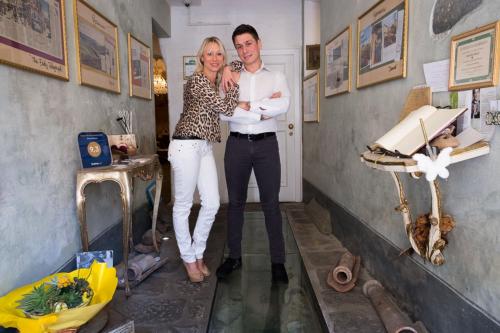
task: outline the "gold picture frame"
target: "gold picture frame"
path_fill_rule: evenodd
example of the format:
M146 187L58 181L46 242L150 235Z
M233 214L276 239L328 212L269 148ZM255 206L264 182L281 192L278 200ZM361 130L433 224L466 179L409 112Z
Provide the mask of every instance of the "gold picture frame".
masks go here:
M350 25L330 40L325 43L325 60L324 64L325 68L325 88L324 93L325 97L328 97L350 92L351 90L351 52L352 48L351 27Z
M476 88L495 86L498 85L500 49L500 40L499 36L500 30L500 20L458 35L451 38L450 55L450 63L449 90L468 90Z
M184 80L188 80L189 78L194 72L196 68L197 62L197 56L183 56L183 78Z
M304 78L303 83L303 122L319 122L320 109L319 100L319 92L320 88L319 81L319 73L316 72Z
M128 44L128 63L129 85L129 96L133 97L137 97L150 100L152 99L151 68L151 48L128 32L127 38Z
M80 84L102 89L120 94L120 70L118 46L118 29L116 25L83 0L74 0L73 4L73 8L75 31L75 39L78 80Z
M313 44L311 45L306 45L306 70L316 70L320 68L320 54L321 56L320 48L320 44Z
M0 38L0 62L15 67L69 81L69 77L66 36L65 0L45 0L46 5L37 10L30 8L29 12L22 8L19 1L5 5L4 10L0 11L0 18L2 34Z
M408 0L381 0L374 5L358 18L357 27L357 57L358 61L357 68L357 89L386 81L401 78L405 78L407 74L407 47L408 25Z

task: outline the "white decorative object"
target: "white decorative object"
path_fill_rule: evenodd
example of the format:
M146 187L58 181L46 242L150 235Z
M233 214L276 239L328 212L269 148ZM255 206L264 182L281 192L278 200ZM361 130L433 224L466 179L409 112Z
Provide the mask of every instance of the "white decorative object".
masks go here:
M443 149L435 160L431 159L430 157L423 154L414 154L413 158L417 163L420 170L426 174L426 178L429 182L433 181L439 176L444 179L448 178L449 172L446 168L451 162L450 152L451 153L453 149L450 147L446 147L448 148Z
M416 237L410 209L410 205L406 197L402 182L399 173L409 173L414 178L418 179L419 172L423 171L415 159L409 158L400 158L368 151L361 154L361 161L371 168L389 172L395 183L399 200L399 204L396 208L402 215L405 229L410 243L413 250L423 258L428 260L435 265L442 265L445 261L443 253L446 242L442 237L442 233L440 226L442 220L446 219L446 215L442 211L442 201L439 189L439 183L435 175L433 181L428 181L431 194L431 211L428 217L430 223L430 227L425 247L420 247ZM442 156L441 159L448 155L449 163L437 162L445 168L447 165L460 162L469 159L484 155L489 153L489 143L482 141L468 147L460 149L456 148L450 156L449 152Z

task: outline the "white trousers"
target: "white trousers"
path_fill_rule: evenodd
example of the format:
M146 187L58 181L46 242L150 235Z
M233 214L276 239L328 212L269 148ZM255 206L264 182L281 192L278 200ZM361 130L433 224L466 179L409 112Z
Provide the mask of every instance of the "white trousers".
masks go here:
M168 156L173 172L174 192L173 225L181 257L186 262L190 263L203 258L207 240L213 223L220 204L217 171L212 149L212 143L204 140L179 140L173 139L169 145ZM201 207L192 237L189 228L189 217L193 201L193 197L197 186L201 200Z

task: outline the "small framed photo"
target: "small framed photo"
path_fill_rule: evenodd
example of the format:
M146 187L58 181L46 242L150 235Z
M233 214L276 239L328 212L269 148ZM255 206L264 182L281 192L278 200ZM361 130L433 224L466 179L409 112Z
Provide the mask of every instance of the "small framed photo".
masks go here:
M349 26L325 44L325 97L333 96L351 91L351 27Z
M450 64L449 90L468 90L477 88L494 86L498 84L500 51L499 46L500 20L453 37L451 41Z
M65 0L45 0L43 1L0 1L0 62L20 68L65 80L69 80L66 39Z
M184 80L187 80L195 71L197 63L197 57L195 56L183 56L183 76Z
M120 94L119 58L118 49L118 27L83 0L74 0L74 13L77 66L78 79L80 84L86 85L106 90Z
M315 70L320 68L320 44L315 44L311 45L306 45L306 70Z
M108 268L113 267L113 250L99 250L101 251L81 252L76 254L76 263L77 269L84 268L89 268L95 260L96 261L102 263L106 263Z
M358 52L357 83L357 88L360 88L394 79L406 77L407 71L407 46L408 24L408 0L381 0L358 18L358 29L357 48Z
M129 33L128 36L128 56L129 78L129 95L151 100L152 97L151 80L150 70L151 72L151 52L149 47Z
M319 122L319 74L315 73L304 78L303 85L303 118L304 122Z

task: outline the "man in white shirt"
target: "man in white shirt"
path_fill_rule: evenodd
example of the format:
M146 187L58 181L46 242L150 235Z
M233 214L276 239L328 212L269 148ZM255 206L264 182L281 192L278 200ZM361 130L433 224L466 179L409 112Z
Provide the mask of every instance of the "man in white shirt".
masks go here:
M238 83L240 87L240 101L248 101L250 105L249 112L237 107L233 117L220 117L229 122L230 136L227 142L224 160L226 179L229 197L228 218L228 233L227 238L230 255L217 270L217 277L226 278L232 271L241 267L241 245L244 210L247 197L248 182L253 168L256 177L268 235L271 257L272 278L274 282L289 283L285 267L285 249L282 228L282 220L279 204L279 197L281 174L279 151L276 135L277 125L275 117L288 111L290 100L290 93L286 79L283 73L269 70L262 62L260 52L262 45L256 30L251 25L239 25L233 33L232 39L243 66ZM229 69L225 69L225 76L229 75Z

